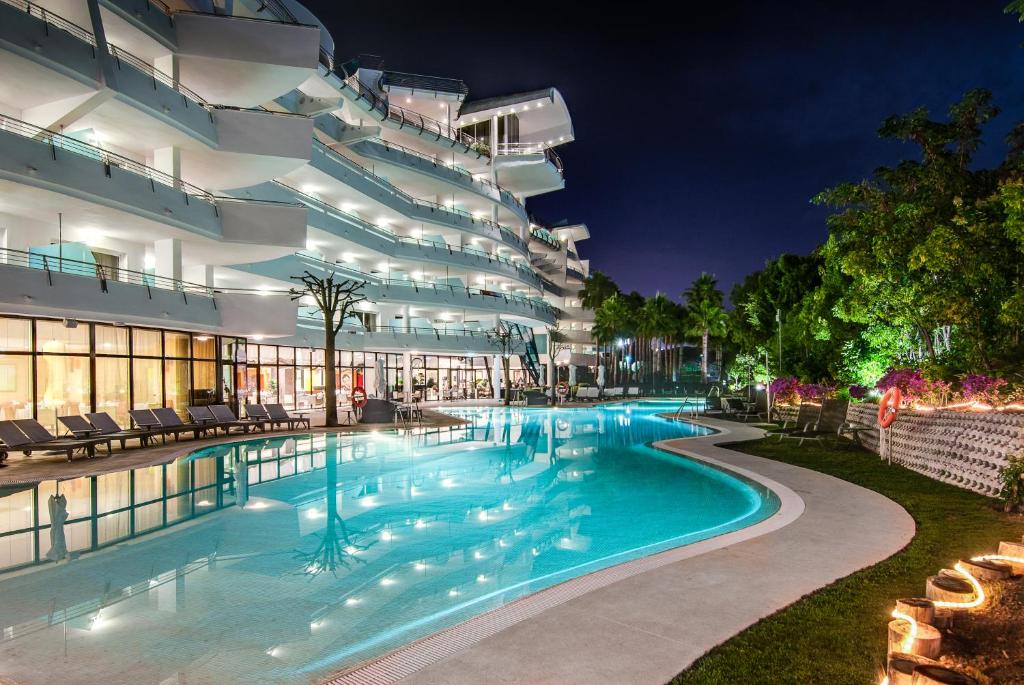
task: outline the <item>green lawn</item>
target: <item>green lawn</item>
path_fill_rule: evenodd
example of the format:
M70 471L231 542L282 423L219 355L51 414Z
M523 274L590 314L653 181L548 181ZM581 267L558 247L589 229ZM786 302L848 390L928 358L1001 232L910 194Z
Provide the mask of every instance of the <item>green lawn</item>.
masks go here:
M878 683L886 655L886 626L895 598L922 595L926 577L966 555L995 549L999 540L1019 540L1024 532L1024 517L1001 514L995 501L937 482L900 467L884 465L875 454L859 450L841 450L762 439L732 446L737 450L830 474L876 491L901 504L917 520L917 535L908 547L891 558L833 584L762 621L707 654L672 681L672 685L717 683L727 685L827 683L833 685Z

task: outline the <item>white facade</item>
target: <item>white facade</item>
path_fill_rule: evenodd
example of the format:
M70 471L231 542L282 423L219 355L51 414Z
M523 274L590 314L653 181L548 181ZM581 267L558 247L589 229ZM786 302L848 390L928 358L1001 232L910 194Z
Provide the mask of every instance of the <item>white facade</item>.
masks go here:
M559 93L553 89L472 102L462 81L386 71L374 58L335 64L333 40L305 9L293 3L234 0L227 8L154 0L0 0L0 314L83 319L227 335L308 347L324 346L315 311L288 296L295 275L332 272L364 282L367 300L336 340L340 349L461 355L494 353L485 333L501 320L521 326L524 342L556 328L566 334L565 353L590 354L592 314L579 308L578 294L589 269L576 244L590 235L583 225L544 227L531 220L526 198L564 187L562 163L553 149L573 139L571 118ZM539 367L549 363L547 337L538 337Z

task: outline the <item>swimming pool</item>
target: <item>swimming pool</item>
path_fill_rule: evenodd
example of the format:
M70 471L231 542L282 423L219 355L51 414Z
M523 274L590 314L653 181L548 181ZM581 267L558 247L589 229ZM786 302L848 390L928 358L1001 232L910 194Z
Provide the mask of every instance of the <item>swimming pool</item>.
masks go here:
M61 563L32 564L0 576L0 673L20 683L76 683L249 682L306 683L556 583L618 563L748 526L773 514L779 504L770 492L710 467L647 447L652 441L705 434L707 429L654 416L676 407L647 402L574 409L458 408L447 411L469 422L461 427L393 432L265 438L203 448L170 464L0 493L0 512L29 508L33 525L22 531L42 559L50 547L48 497L59 492L68 500L67 547L87 551Z

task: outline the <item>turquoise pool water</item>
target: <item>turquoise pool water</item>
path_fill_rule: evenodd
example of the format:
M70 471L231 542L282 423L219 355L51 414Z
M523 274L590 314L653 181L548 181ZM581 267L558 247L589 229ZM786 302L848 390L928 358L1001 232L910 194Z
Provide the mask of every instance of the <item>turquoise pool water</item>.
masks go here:
M651 441L704 434L706 429L654 416L677 406L643 402L578 409L465 408L447 410L470 423L459 428L304 437L270 437L204 448L175 463L109 475L0 491L0 513L24 511L32 525L18 529L10 513L0 543L11 569L17 543L38 548L29 563L0 575L0 673L24 684L61 683L307 683L545 587L611 565L748 526L771 515L779 506L771 493L712 468L647 447ZM71 558L56 564L44 561L51 544L47 500L58 492L67 498L69 518L64 527Z

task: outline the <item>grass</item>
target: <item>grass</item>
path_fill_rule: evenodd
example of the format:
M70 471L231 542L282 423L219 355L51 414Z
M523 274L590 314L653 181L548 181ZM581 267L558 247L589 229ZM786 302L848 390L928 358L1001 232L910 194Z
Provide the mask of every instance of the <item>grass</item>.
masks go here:
M1000 540L1020 540L1024 530L1024 517L1003 514L993 500L935 481L901 467L886 465L874 454L861 450L841 450L769 440L761 440L733 445L732 449L829 474L878 492L901 504L917 522L917 535L905 549L881 563L840 580L761 621L716 648L671 681L671 685L825 683L832 685L865 685L879 682L886 655L886 624L896 598L923 595L925 578L963 557L995 550Z

